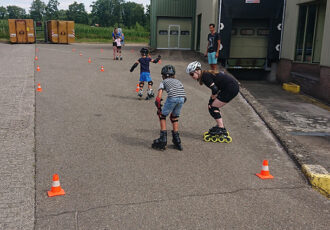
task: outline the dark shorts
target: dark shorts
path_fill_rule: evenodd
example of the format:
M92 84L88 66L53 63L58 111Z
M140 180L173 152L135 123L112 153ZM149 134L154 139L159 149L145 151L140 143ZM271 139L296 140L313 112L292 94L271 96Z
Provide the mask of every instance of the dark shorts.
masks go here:
M117 43L115 42L113 42L113 46L116 47L117 45Z
M223 90L218 94L217 99L223 102L227 103L231 101L234 97L236 97L239 91L239 87L238 83L235 82L226 88L226 90Z
M117 46L117 49L120 50L121 48L121 46Z

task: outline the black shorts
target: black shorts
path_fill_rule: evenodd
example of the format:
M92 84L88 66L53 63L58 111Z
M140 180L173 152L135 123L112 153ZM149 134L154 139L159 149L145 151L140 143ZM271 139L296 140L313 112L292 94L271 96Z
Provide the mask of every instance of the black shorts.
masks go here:
M121 48L121 46L117 46L117 49L120 50Z
M117 45L117 43L115 42L113 42L113 46L116 47Z
M234 97L236 97L239 91L239 86L237 82L236 82L225 88L227 89L220 91L220 92L217 97L217 99L223 102L227 103L231 101Z

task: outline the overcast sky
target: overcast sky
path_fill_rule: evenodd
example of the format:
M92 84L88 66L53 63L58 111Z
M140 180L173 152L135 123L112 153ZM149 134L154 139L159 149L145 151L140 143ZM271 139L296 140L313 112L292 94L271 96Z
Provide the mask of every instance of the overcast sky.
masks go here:
M0 6L5 6L5 7L9 5L15 5L24 8L28 14L32 1L33 0L0 0ZM91 10L90 6L94 0L59 0L60 6L59 4L59 9L68 9L68 6L74 2L75 1L79 3L84 3L85 7L88 12L92 11ZM150 4L150 0L127 0L124 2L135 2L141 4L143 4L145 7ZM46 5L48 2L48 0L42 0Z

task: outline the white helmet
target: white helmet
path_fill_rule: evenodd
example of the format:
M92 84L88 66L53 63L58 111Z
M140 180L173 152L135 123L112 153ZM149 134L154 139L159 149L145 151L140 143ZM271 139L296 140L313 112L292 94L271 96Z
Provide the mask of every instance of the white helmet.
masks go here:
M187 75L188 74L195 71L197 69L201 69L201 64L197 61L195 61L191 63L187 66L186 71Z

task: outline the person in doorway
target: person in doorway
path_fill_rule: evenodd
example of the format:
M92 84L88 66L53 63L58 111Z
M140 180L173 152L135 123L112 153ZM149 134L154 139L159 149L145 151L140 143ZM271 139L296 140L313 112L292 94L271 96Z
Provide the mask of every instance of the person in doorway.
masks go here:
M186 71L193 79L198 81L200 85L204 84L211 89L211 94L208 105L208 109L210 114L215 120L217 125L213 127L207 132L204 133L204 140L207 142L211 141L214 142L222 142L231 143L232 139L224 126L222 117L221 116L220 109L233 99L235 97L236 97L239 91L239 85L236 79L226 73L221 71L217 72L213 70L206 71L202 71L201 65L198 61L194 61L187 66Z
M218 61L220 45L221 43L219 34L215 31L215 24L210 24L209 27L210 32L208 35L208 42L207 49L205 55L206 56L208 57L208 62L212 70L216 71L217 67L217 61Z

